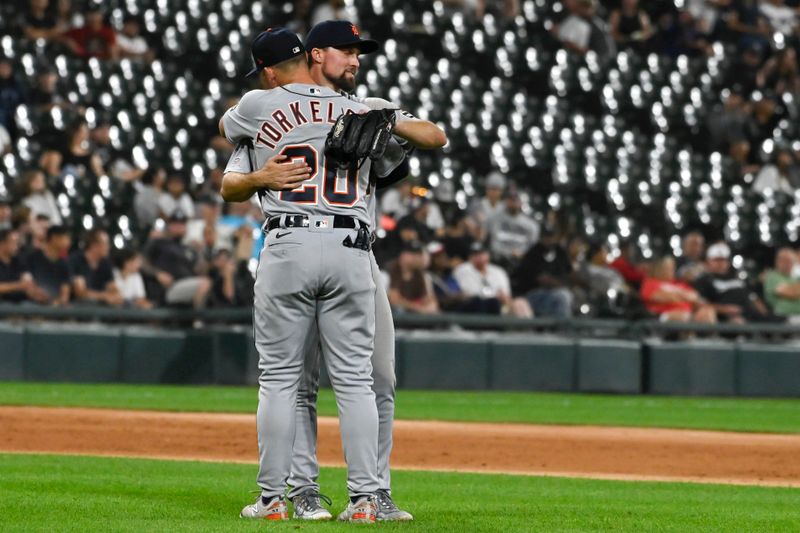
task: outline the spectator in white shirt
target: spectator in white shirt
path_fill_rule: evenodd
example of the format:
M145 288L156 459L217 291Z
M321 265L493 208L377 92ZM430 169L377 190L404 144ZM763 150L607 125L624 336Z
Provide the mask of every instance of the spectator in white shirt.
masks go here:
M523 299L512 297L509 277L503 269L489 262L489 253L479 241L471 246L469 260L456 267L453 272L453 276L464 294L470 296L478 296L482 298L497 298L502 304L504 313L508 313L521 317L532 317L533 313L527 301Z
M505 209L489 221L489 239L493 260L506 268L513 268L520 259L527 251L538 240L540 231L539 224L530 217L522 212L522 204L519 194L513 190L509 190L506 194Z
M793 168L795 162L792 153L788 150L782 149L777 152L773 163L762 167L753 184L753 190L763 194L765 190L770 189L775 192L779 191L793 196L795 189L792 178Z
M142 261L141 255L133 249L124 249L119 253L115 259L116 267L114 270L114 280L119 292L125 303L125 305L142 309L149 309L154 306L147 298L144 282L140 272Z
M149 48L148 43L140 33L140 27L138 19L132 15L127 15L123 20L123 25L121 31L116 34L117 44L121 57L126 57L132 59L142 59L146 61L152 61L154 55L153 51Z
M186 218L194 218L195 214L194 204L191 197L186 191L186 184L184 178L179 174L172 174L167 177L166 184L166 191L159 196L158 204L162 218L167 219L171 217L175 212L180 211Z
M501 173L494 171L488 175L485 184L485 192L484 197L474 203L470 209L470 215L479 229L479 233L478 237L482 240L486 238L490 221L505 210L505 206L502 199L506 186L506 179Z
M44 172L38 169L26 172L24 177L23 190L23 196L22 204L31 209L31 216L46 215L53 225L62 225L62 218L55 197L47 188Z

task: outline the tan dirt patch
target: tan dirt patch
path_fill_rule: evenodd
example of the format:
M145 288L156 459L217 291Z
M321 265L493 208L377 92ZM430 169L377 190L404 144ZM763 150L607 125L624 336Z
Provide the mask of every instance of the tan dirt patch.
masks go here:
M466 423L400 420L395 422L395 439L392 468L445 471L486 472L631 480L682 481L800 487L800 435L787 435L615 427ZM255 463L257 459L255 415L238 414L185 413L74 408L0 407L0 451L143 457ZM343 461L337 419L322 416L319 421L318 457L324 466L343 466Z

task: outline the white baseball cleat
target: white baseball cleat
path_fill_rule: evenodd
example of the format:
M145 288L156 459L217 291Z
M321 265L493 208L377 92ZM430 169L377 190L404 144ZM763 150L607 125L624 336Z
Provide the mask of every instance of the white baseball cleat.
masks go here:
M392 499L388 491L381 489L376 493L377 507L377 521L413 521L413 516L408 512L399 508Z
M349 502L345 510L340 513L338 517L338 521L348 521L352 523L375 523L377 518L377 504L375 495L360 496L356 502Z
M292 501L294 508L293 518L304 520L332 520L332 515L322 504L320 500L325 501L329 506L333 502L327 497L314 490L309 490L293 497Z
M259 496L255 503L244 507L240 513L241 518L272 520L288 520L288 509L285 501L282 496L276 496L271 499L265 504L261 496Z

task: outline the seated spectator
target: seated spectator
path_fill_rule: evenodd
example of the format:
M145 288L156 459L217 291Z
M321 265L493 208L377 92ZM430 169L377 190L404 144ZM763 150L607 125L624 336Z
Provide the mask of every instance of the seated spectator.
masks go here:
M416 197L412 192L412 183L407 179L400 182L397 186L389 188L382 196L380 200L380 211L385 215L395 220L399 220L411 212L412 204Z
M38 39L55 40L60 36L60 30L57 26L56 18L49 6L49 0L29 0L28 7L21 21L21 25L24 38L32 40Z
M797 29L797 15L794 9L786 5L783 0L763 0L759 2L759 8L762 14L768 21L774 32L781 33L788 38L794 35Z
M790 46L777 53L767 61L757 75L756 81L760 90L771 89L779 94L790 93L795 95L800 94L800 70L798 67L798 59L796 50Z
M41 156L41 167L47 172L48 176L59 176L69 173L80 179L87 178L95 180L106 173L102 166L102 162L98 154L93 151L90 142L90 131L85 120L79 119L71 124L67 131L64 144L60 148L47 150Z
M0 301L7 302L20 302L28 300L40 303L47 303L48 297L44 290L38 287L19 254L19 238L16 231L9 229L0 229Z
M725 97L722 105L714 109L709 115L706 124L709 136L708 142L710 150L729 150L732 145L743 140L747 140L749 119L749 108L739 86L732 86Z
M108 170L111 177L118 179L124 182L132 182L139 179L144 174L145 170L138 168L133 164L129 155L125 150L115 148L112 142L111 135L111 123L101 119L90 133L90 140L95 152L100 159L102 167Z
M498 264L506 268L513 269L530 247L535 244L539 237L540 228L538 223L529 216L523 213L521 200L518 193L510 189L505 196L505 209L489 220L488 231L492 259Z
M144 253L149 268L165 291L165 302L170 305L191 305L196 309L202 309L205 305L208 294L211 288L211 280L206 276L199 274L205 271L205 265L200 262L196 251L182 244L185 235L187 218L182 212L175 210L167 221L166 235L153 238L146 244Z
M593 13L593 0L567 0L566 5L570 14L559 24L557 34L558 38L566 48L582 55L589 51L589 46L592 30L590 18Z
M214 248L219 244L223 244L230 249L232 245L233 230L229 227L223 227L224 236L219 235L219 221L221 213L221 205L219 200L219 196L215 197L211 196L200 196L196 202L198 210L199 217L188 221L186 235L184 239L184 244L195 247L198 250L209 244ZM208 231L214 231L214 241L209 241Z
M649 17L644 9L640 8L638 0L622 0L619 8L611 12L609 20L610 32L612 37L620 48L625 47L630 47L637 51L644 51L644 43L649 40L653 33Z
M126 15L123 20L122 30L116 36L117 44L120 57L151 62L154 57L154 53L149 47L147 42L141 34L139 22L138 18L132 15Z
M71 255L68 262L72 278L74 301L88 303L100 303L118 307L125 303L114 280L113 267L109 257L110 245L108 234L104 230L95 229L88 232L84 238L83 249L78 250Z
M186 181L184 177L179 174L172 174L167 177L165 187L166 190L159 195L158 204L162 218L169 218L174 212L179 211L189 218L193 218L195 214L194 204L191 197L186 190Z
M645 275L644 268L639 264L638 253L635 243L631 241L624 241L620 246L620 253L616 258L611 261L610 266L622 275L626 283L635 288L638 289Z
M764 297L776 315L788 318L791 323L797 324L800 320L800 281L791 275L793 270L798 263L794 250L785 247L778 250L775 259L774 270L769 270L764 279Z
M466 261L470 254L470 247L473 242L476 228L474 220L462 211L458 210L453 213L450 218L450 222L444 227L444 235L441 240L441 242L452 266L456 266L462 262Z
M677 278L683 282L691 283L700 275L704 272L705 237L699 232L695 231L691 231L682 238L681 255L676 261L677 271Z
M759 146L762 141L773 137L773 133L780 122L781 118L781 114L776 95L772 93L762 93L756 92L751 96L752 110L749 127L750 129L750 141L752 146Z
M431 277L435 295L442 310L453 312L492 314L499 315L501 311L501 303L496 297L484 298L476 295L470 296L464 294L453 274L452 262L444 246L439 243L433 243L429 248L431 256Z
M264 233L260 230L263 222L263 213L258 205L250 201L241 202L225 203L226 214L220 218L217 226L218 242L224 246L230 245L243 250L250 245L250 258L258 259L264 244ZM237 250L236 256L240 255Z
M62 306L70 303L70 286L71 278L68 264L65 258L71 246L71 239L69 231L63 226L55 225L47 229L46 240L42 248L33 250L25 261L36 285L42 288L46 294L46 303L57 306Z
M11 206L11 202L10 198L6 196L0 195L0 230L7 230L12 228L12 216L13 214Z
M159 200L163 193L163 189L166 178L166 171L160 166L151 165L144 173L139 181L134 183L134 187L136 191L134 198L134 210L138 221L141 226L145 228L150 228L161 215Z
M765 304L748 288L746 283L731 267L730 258L731 254L729 246L722 241L709 246L706 256L706 272L695 281L694 287L705 301L712 305L720 321L740 324L750 321L771 321L772 317Z
M652 266L652 275L645 278L641 285L640 292L642 300L649 311L659 317L660 321L671 322L685 322L716 323L716 314L713 307L704 302L696 290L684 282L675 280L675 261L670 257L665 257Z
M50 111L54 106L65 104L65 101L57 91L58 81L58 77L56 71L47 65L43 65L38 68L36 73L35 84L28 96L28 102L37 108L42 111Z
M248 306L252 304L254 280L247 267L247 261L249 254L244 257L235 257L228 247L221 247L213 252L209 276L212 281L212 288L210 296L210 306L215 307L240 306Z
M546 227L543 231L539 242L528 250L515 271L515 287L520 293L524 293L536 316L565 318L573 315L573 295L569 287L573 270L567 252L561 244L559 236L552 228Z
M328 1L319 2L313 10L311 17L311 25L314 26L322 22L329 20L346 20L350 21L354 24L358 24L357 13L353 9L348 9L344 0L326 0Z
M14 75L13 64L10 59L4 57L0 57L0 127L4 128L11 138L16 138L16 128L15 115L17 107L24 102L23 90Z
M503 211L505 206L502 200L506 184L506 179L501 173L494 171L488 175L485 184L485 191L484 196L473 203L470 208L470 215L478 229L478 233L475 237L480 240L485 240L487 235L490 220Z
M583 303L597 306L597 311L601 313L609 313L616 309L620 300L628 294L628 287L620 274L608 265L608 251L605 245L597 244L589 245L583 237L578 236L571 238L567 246L567 252L572 269L570 277L570 288L573 298L573 308L580 308Z
M763 166L757 175L753 184L753 191L763 194L768 189L774 192L780 192L793 196L800 178L797 174L794 157L791 151L787 149L779 149L775 153L772 163L767 165Z
M40 170L29 170L24 175L21 191L22 204L31 209L31 216L44 215L52 224L59 225L62 223L62 217L55 198L53 194L48 190L44 173Z
M142 259L141 254L131 248L127 248L120 251L115 258L114 281L125 306L143 309L149 309L153 307L153 303L147 297L144 281L140 271L142 264Z
M101 59L115 59L120 55L116 42L116 34L111 26L105 23L103 13L96 4L90 4L85 14L85 23L83 27L68 30L64 35L65 42L74 54L80 57L87 58L95 57Z
M427 314L439 313L439 307L434 293L431 279L426 270L428 259L424 251L422 243L418 241L413 241L405 244L397 259L390 264L387 269L390 279L388 295L391 304L396 310Z
M419 197L414 200L410 213L398 220L397 226L398 232L405 228L410 229L416 232L417 240L426 244L432 241L437 235L437 229L443 229L443 221L438 206L433 202L426 198ZM432 210L436 212L433 218L437 219L437 224L438 228L429 225Z
M721 29L723 40L733 43L738 43L740 48L746 48L749 43L758 42L760 46L768 46L768 40L772 32L766 18L762 16L758 8L759 0L738 0L729 4L722 14L723 24Z
M523 298L516 298L512 296L510 280L506 272L501 268L489 262L489 253L482 243L476 241L471 247L469 259L454 269L453 276L465 295L473 297L477 296L483 299L497 299L500 303L503 313L510 314L518 317L529 318L533 316L533 312L527 301Z

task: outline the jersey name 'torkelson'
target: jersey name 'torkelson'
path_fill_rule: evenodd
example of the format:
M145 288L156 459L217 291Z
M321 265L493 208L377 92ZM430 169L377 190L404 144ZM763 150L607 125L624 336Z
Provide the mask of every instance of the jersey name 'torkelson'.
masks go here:
M226 137L234 144L247 137L253 141L256 168L261 168L270 157L277 154L285 155L290 160L304 160L311 168L311 177L300 187L292 191L263 191L258 194L263 212L268 216L284 214L329 215L341 214L354 217L367 224L372 222L365 199L369 188L370 161L366 160L359 170L341 170L325 159L324 146L328 131L343 112L360 112L368 109L365 105L348 99L328 88L303 84L289 84L275 89L250 91L243 96L239 104L226 111L223 121Z

